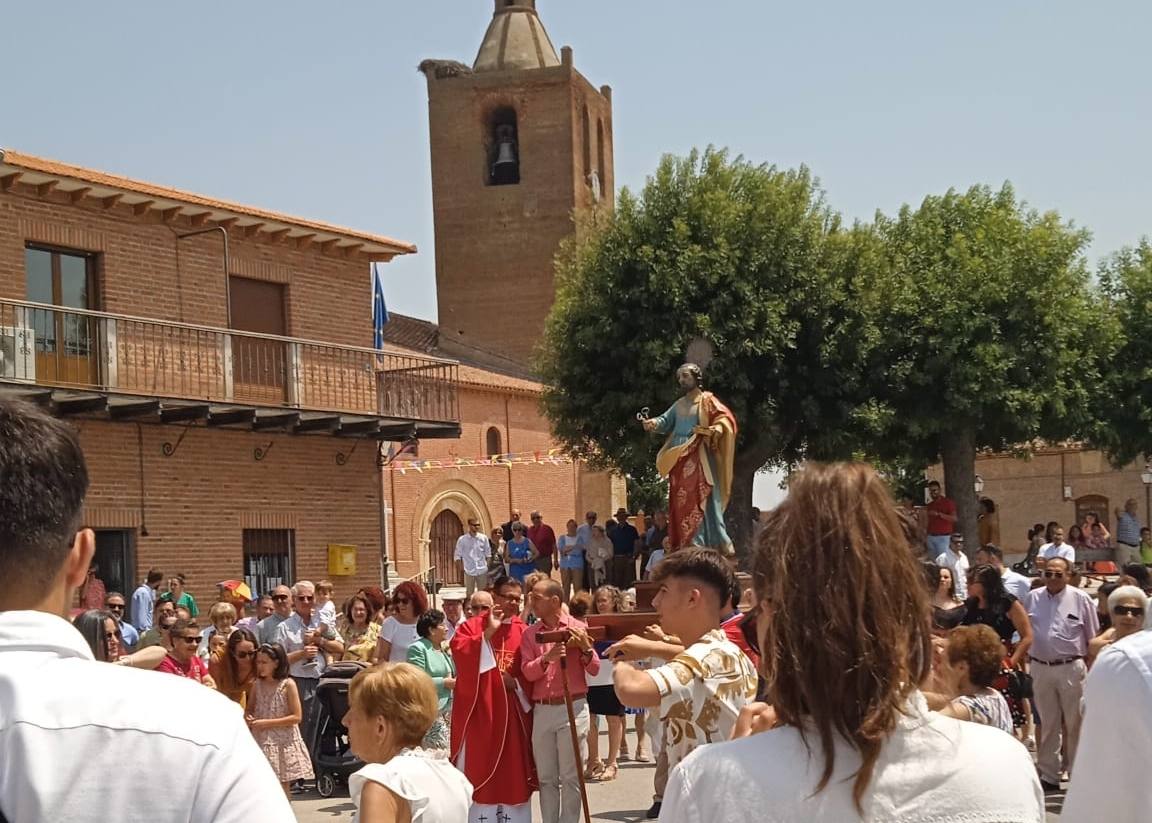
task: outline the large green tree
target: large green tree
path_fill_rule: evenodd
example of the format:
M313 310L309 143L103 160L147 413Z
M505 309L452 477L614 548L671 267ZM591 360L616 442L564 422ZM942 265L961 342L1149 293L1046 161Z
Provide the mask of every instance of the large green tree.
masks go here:
M1123 250L1110 258L1100 268L1100 282L1106 303L1104 312L1115 322L1118 334L1115 351L1105 349L1100 369L1104 378L1097 391L1097 404L1102 418L1093 440L1108 453L1114 464L1122 465L1140 457L1147 459L1152 453L1152 243L1145 239L1136 248Z
M885 293L886 342L880 352L888 377L875 394L887 413L884 436L872 451L915 461L943 461L946 491L957 503L960 528L973 548L976 541L975 459L978 451L1019 449L1039 438L1055 441L1091 432L1098 404L1101 355L1114 339L1114 325L1094 294L1083 252L1090 236L1053 213L1028 210L1007 184L997 192L982 186L925 198L919 208L904 207L896 217L877 216L877 228L887 247L887 263L877 271L876 289Z
M849 456L869 422L870 351L884 338L872 323L876 297L857 274L882 261L884 251L869 227L842 227L807 169L783 170L731 158L723 151L710 150L683 158L666 157L638 195L623 191L614 213L598 213L563 250L557 262L557 293L537 366L547 384L543 404L557 436L572 452L598 464L641 476L660 445L657 438L644 434L635 416L643 406L658 415L679 396L673 375L693 344L715 354L705 366L705 385L733 409L739 424L733 491L726 518L738 552L747 548L754 475L766 465L792 465L805 456Z

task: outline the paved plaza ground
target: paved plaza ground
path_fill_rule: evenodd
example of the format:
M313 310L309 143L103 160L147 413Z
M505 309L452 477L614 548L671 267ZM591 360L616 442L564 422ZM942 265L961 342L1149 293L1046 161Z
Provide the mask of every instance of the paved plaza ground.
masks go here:
M630 823L644 819L644 814L651 804L654 765L622 761L618 778L608 783L589 783L589 802L594 823ZM314 794L306 795L301 799L294 799L292 805L299 823L327 823L331 821L351 821L354 809L345 789L339 795L325 800ZM541 819L535 798L533 804L533 822L538 823Z
M620 766L618 779L608 783L589 783L589 797L590 809L594 823L632 823L642 820L651 803L654 765L624 762ZM326 801L313 793L294 800L292 805L299 823L327 823L331 821L352 821L354 808L345 789ZM1065 793L1061 792L1047 796L1048 822L1059 821ZM534 799L533 822L540 823L539 809ZM605 742L600 745L606 746L606 733L602 733Z

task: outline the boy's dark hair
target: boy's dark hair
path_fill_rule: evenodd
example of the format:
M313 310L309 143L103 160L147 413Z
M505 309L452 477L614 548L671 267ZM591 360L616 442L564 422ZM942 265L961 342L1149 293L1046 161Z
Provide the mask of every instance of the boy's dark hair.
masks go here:
M728 562L715 551L702 549L695 550L681 550L665 557L663 561L652 570L652 582L660 583L671 578L692 578L702 583L715 594L719 607L725 607L739 588L734 574Z
M428 638L435 627L443 623L446 618L445 614L441 611L434 609L430 609L421 614L417 621L416 628L418 636L422 638Z
M0 400L0 513L0 579L19 581L32 591L46 591L60 571L81 526L81 512L89 481L85 460L75 430L34 405L23 401Z
M146 581L149 585L160 582L164 580L164 574L161 570L154 568L150 568L147 574Z
M265 654L276 662L276 666L272 676L276 680L282 680L288 677L290 672L288 657L287 653L281 644L277 643L270 644L262 644L256 652Z

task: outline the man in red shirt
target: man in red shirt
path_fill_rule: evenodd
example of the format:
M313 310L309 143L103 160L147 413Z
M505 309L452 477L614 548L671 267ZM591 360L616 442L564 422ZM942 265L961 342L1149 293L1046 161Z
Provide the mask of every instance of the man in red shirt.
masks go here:
M202 639L202 632L194 620L177 620L170 629L171 649L156 670L188 678L209 686L215 689L215 684L208 671L207 667L197 654L197 649Z
M555 559L557 544L555 533L551 526L544 523L541 512L534 510L531 514L531 524L526 533L538 552L536 563L537 570L550 576L556 564Z
M925 507L927 515L927 526L928 556L934 559L948 550L950 545L951 535L956 531L957 511L954 501L943 495L940 482L934 480L927 484L931 501Z
M586 676L594 676L600 671L600 661L584 623L564 613L562 607L562 586L556 580L540 580L529 593L531 606L539 621L524 632L521 642L522 673L530 685L530 696L534 705L532 741L539 782L541 815L544 823L579 823L581 814L580 773L585 755L583 748L590 725L586 697L588 688ZM573 747L565 700L564 681L566 676L572 701L577 734L582 750L578 759ZM539 634L565 630L569 639L565 642L540 642Z

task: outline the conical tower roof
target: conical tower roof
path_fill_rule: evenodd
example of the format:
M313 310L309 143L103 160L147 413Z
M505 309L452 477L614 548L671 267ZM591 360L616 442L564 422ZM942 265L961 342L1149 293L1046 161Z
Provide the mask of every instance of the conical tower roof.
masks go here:
M533 69L559 66L561 61L536 11L536 0L495 0L495 13L482 43L473 67L475 72Z

